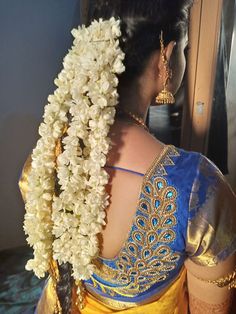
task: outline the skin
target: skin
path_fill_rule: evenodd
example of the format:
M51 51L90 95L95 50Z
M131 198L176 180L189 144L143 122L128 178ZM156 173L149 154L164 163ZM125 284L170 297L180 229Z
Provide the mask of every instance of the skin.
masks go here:
M213 267L203 267L195 264L188 259L185 263L187 270L187 282L189 294L190 310L190 314L202 314L207 312L208 314L219 313L221 314L232 313L231 309L233 293L233 290L228 290L228 287L220 288L213 284L204 282L196 278L195 276L208 280L214 280L223 277L228 274L232 273L235 267L236 261L235 254L226 260Z
M164 66L162 61L160 57L160 53L161 52L157 51L152 54L146 67L142 75L129 85L120 90L120 101L119 105L127 110L128 110L143 118L144 122L146 120L149 107L157 95L163 88L163 81L161 77L165 72ZM176 66L172 67L173 74L173 78L168 86L170 91L175 94L179 88L182 81L185 69L186 63L184 52L185 47L186 48L188 40L186 35L177 45L174 41L170 42L166 48L165 46L165 55L167 60L171 61L171 55L175 60L174 65Z
M106 168L110 176L110 180L107 186L107 192L111 195L109 207L107 209L107 224L101 234L101 255L106 258L114 258L118 253L127 238L128 233L132 225L137 205L140 189L142 184L143 178L123 171L115 171L114 169ZM141 173L145 173L156 156L160 154L163 149L164 145L141 127L130 118L125 118L121 119L117 119L111 129L109 136L112 141L112 148L107 157L107 165L111 165L134 170ZM219 288L215 285L203 282L196 278L195 276L205 279L217 279L233 271L235 264L235 256L230 258L214 267L205 267L199 266L187 259L185 265L187 269L187 281L189 296L190 310L190 314L213 313L223 314L230 313L231 293L227 288ZM120 106L146 120L149 107L163 86L161 76L164 70L159 51L155 51L150 58L142 75L128 86L120 90ZM165 54L171 65L173 72L173 76L168 88L174 95L180 86L185 70L186 63L185 59L184 50L186 48L188 39L186 35L178 44L171 42L165 48Z

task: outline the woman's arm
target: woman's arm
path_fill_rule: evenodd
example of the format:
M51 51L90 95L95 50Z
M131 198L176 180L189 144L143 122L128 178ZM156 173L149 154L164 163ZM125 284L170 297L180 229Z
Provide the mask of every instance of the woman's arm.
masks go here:
M224 287L218 287L216 282L212 283L207 281L215 281L222 278L226 278L229 274L233 274L235 270L236 260L236 255L230 257L226 260L213 267L200 266L194 263L188 259L185 263L187 270L187 281L189 297L190 314L211 314L215 313L220 314L228 314L232 313L230 309L231 309L233 296L232 289L230 291L227 285ZM227 280L225 280L225 284L227 284Z

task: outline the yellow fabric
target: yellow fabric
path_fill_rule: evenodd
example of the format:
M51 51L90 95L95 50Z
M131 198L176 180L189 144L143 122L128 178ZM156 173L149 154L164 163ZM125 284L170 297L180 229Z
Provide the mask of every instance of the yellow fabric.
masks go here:
M184 270L181 275L162 296L156 301L145 305L141 305L130 309L119 311L112 310L105 306L88 295L86 297L86 305L84 309L79 313L84 314L92 314L113 313L120 312L118 313L135 314L142 314L146 313L151 314L188 314L188 303L187 292L185 284L186 280L186 270Z
M45 314L54 314L56 306L56 302L57 298L53 284L51 277L48 281L48 282L38 303L36 313Z
M72 311L72 314L98 314L113 313L140 314L188 314L188 302L186 284L186 272L185 268L181 275L157 301L148 304L142 305L137 306L129 309L119 311L113 310L106 306L102 304L93 297L87 294L85 298L85 308L80 311L74 308ZM56 305L56 300L55 291L51 280L50 278L38 304L37 310L37 314L54 314L54 310Z

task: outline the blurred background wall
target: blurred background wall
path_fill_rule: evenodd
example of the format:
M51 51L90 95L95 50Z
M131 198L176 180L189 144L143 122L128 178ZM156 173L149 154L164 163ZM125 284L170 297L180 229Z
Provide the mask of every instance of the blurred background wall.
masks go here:
M38 137L37 131L43 112L43 108L47 101L47 96L54 91L53 81L62 67L62 60L72 42L71 29L80 23L80 0L72 0L0 0L0 250L7 248L20 246L25 244L25 236L22 228L24 211L24 205L18 187L18 180L24 162L34 146Z

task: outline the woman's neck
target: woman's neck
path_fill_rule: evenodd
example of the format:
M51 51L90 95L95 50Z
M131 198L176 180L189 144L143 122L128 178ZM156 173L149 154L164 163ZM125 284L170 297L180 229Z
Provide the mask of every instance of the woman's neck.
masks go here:
M146 121L149 108L153 98L153 94L150 89L147 83L147 81L144 81L141 77L139 80L131 84L126 85L128 86L123 86L119 88L119 107L127 112L128 111L132 112L132 113Z

